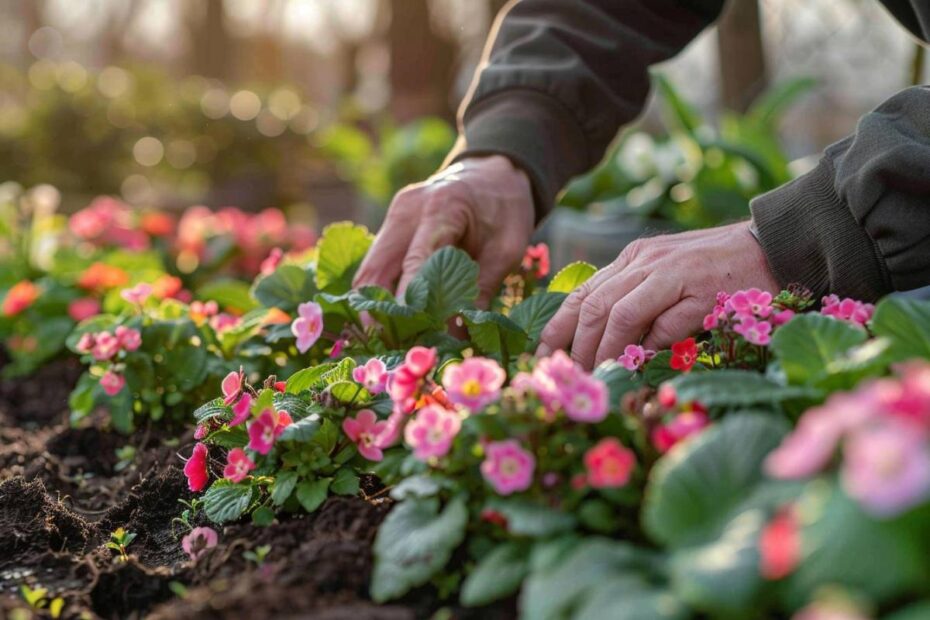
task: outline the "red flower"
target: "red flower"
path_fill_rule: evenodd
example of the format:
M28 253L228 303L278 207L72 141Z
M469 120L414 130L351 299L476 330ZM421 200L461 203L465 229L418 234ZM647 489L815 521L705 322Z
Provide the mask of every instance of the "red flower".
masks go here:
M698 351L695 338L691 337L683 341L673 344L671 349L672 353L670 364L671 368L676 370L680 370L686 373L689 372L696 362Z
M550 268L550 258L548 246L544 243L540 243L534 246L528 246L522 261L522 266L524 270L537 278L542 278L549 274Z
M191 458L186 462L183 471L188 480L188 485L191 491L196 492L201 491L206 486L209 479L209 475L207 469L207 459L208 453L207 446L202 443L197 443L194 448Z
M778 513L763 529L759 540L760 562L760 574L765 578L771 580L781 579L793 572L800 560L800 534L796 516L793 509L789 506Z
M23 280L11 287L3 301L2 308L2 314L5 316L14 316L22 312L34 303L39 296L40 292L39 288L29 280Z

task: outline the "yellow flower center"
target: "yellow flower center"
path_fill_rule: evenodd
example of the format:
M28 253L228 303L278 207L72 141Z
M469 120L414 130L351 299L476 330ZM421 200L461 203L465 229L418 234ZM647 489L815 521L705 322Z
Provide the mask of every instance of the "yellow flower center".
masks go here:
M475 379L468 379L463 383L462 387L462 391L466 396L473 397L479 396L481 394L482 390L481 384Z

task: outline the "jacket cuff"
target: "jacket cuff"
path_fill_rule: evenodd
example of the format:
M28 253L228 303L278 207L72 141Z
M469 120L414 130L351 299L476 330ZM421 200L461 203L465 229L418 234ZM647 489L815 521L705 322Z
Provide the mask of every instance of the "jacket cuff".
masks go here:
M875 243L855 219L849 208L839 197L834 188L835 172L831 161L825 157L813 171L781 187L756 198L750 204L759 239L773 274L782 286L792 283L802 284L811 290L818 298L829 293L871 302L892 290L889 275Z
M467 157L497 154L506 156L527 174L532 185L537 222L550 212L557 195L571 177L584 171L587 167L586 142L581 129L569 111L558 101L542 93L529 89L509 89L471 103L463 115L461 136L446 164L453 163Z

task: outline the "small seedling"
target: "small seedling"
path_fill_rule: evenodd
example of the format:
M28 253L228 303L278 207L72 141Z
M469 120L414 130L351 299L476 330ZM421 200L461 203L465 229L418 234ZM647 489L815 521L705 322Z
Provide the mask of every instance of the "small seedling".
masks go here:
M50 599L48 597L48 589L41 587L30 588L28 585L22 585L20 591L23 598L30 607L35 610L41 610L47 608L49 613L52 618L59 618L64 607L65 602L63 598L57 597Z
M137 452L135 447L130 444L116 450L116 457L119 459L114 468L118 472L122 471L131 465L135 460Z
M193 499L189 502L180 498L179 503L186 507L179 517L173 518L171 522L172 530L172 534L177 540L177 535L174 530L175 524L180 524L185 531L191 531L194 527L192 520L196 515L203 501L197 499Z
M106 544L107 548L117 551L119 554L119 559L124 562L128 560L126 549L136 537L135 533L126 531L124 528L120 527L111 533L110 541Z
M264 562L271 550L271 545L263 545L257 547L253 550L248 550L243 553L243 557L247 560L255 563L257 567L261 568L263 566Z

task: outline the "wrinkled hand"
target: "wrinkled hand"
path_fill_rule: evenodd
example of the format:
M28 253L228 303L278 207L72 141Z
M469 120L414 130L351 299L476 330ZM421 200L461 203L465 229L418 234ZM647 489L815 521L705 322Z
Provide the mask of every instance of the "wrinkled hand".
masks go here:
M538 355L547 355L554 350L572 345L572 358L587 368L622 355L625 345L640 343L651 349L665 348L699 330L705 316L714 306L716 293L755 287L776 294L780 288L771 273L760 245L749 231L748 221L712 229L641 239L627 246L614 262L601 270L570 295L543 331Z
M505 277L521 260L533 229L534 221L531 187L526 175L503 156L465 159L436 174L425 182L407 187L396 196L389 209L383 226L355 278L354 285L378 285L390 290L397 281L397 293L401 295L420 267L435 250L447 245L456 245L468 252L479 263L479 304L486 305Z

